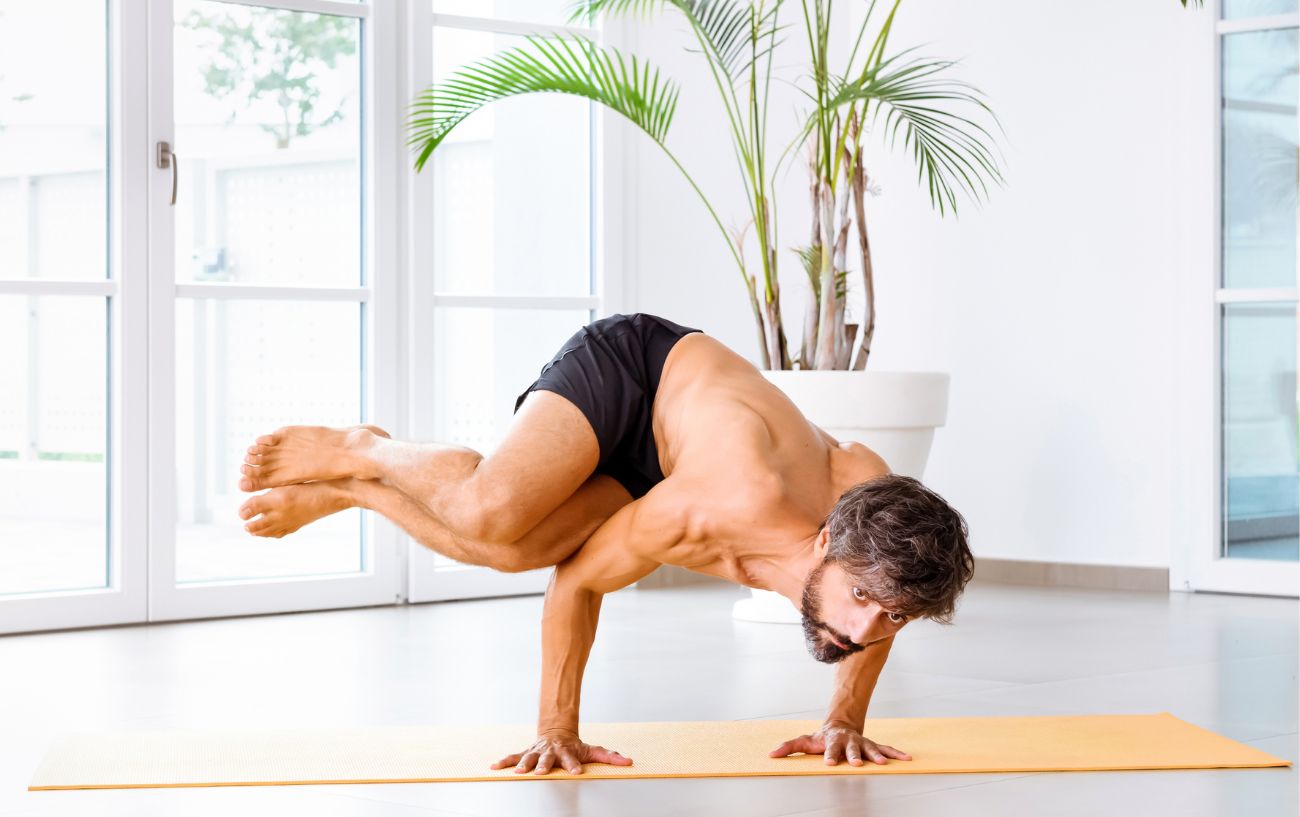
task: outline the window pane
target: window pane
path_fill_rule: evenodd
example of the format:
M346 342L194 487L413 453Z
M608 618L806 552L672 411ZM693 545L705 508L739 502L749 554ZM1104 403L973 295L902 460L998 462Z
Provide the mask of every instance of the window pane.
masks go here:
M574 0L433 0L433 9L435 14L450 14L513 21L520 21L562 25L570 25L567 20ZM571 25L587 25L584 23L574 23Z
M509 98L477 112L457 127L434 154L429 166L434 175L434 273L436 289L440 292L524 295L583 295L591 293L589 178L590 105L584 99L558 94L535 94ZM435 82L443 80L458 68L503 49L525 45L521 37L435 28L433 50Z
M1300 46L1296 29L1231 34L1223 37L1223 262L1225 287L1291 287L1296 285L1297 146L1297 56Z
M0 295L0 404L0 594L106 587L108 570L106 432L107 379L106 356L106 300L99 297Z
M592 320L588 310L503 309L442 307L435 308L435 439L473 447L483 453L489 453L501 439L513 415L516 397L537 379L541 369L573 334Z
M1297 12L1297 0L1223 0L1223 19L1233 19L1273 15Z
M106 24L104 0L51 3L46 0L6 0L0 4L0 278L97 279L107 278L106 255Z
M494 450L510 425L517 397L537 379L542 368L575 332L592 320L589 310L547 310L440 307L435 309L434 335L435 339L434 436L438 441L461 444L487 455ZM457 565L456 561L435 553L435 564L444 567Z
M175 82L176 150L180 159L180 186L176 210L177 282L204 281L315 286L358 286L361 282L359 135L359 22L351 18L256 8L217 2L178 0L175 10Z
M253 300L181 299L177 301L176 471L178 525L176 580L180 582L356 572L363 566L361 511L354 508L327 516L280 539L254 536L245 531L237 510L250 495L238 489L244 454L256 438L284 425L358 425L361 412L360 306L356 303ZM299 507L321 490L300 485L274 490Z
M1223 329L1223 450L1226 502L1224 541L1228 557L1296 560L1300 555L1298 508L1300 504L1300 455L1297 440L1297 306L1291 304L1234 304L1225 306Z

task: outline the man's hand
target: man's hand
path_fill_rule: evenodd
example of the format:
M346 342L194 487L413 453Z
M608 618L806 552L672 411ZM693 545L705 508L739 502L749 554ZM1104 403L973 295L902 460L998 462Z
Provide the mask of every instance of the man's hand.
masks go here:
M911 756L893 747L876 743L864 737L858 729L846 723L829 721L816 732L787 741L770 753L770 757L786 757L794 753L823 753L827 765L837 765L841 758L846 759L851 766L862 766L864 757L878 764L886 764L889 757L899 760L912 760Z
M632 759L600 746L592 746L581 741L577 733L559 729L543 732L533 746L522 753L510 755L492 764L494 770L513 765L515 773L521 774L531 771L541 775L548 774L553 767L562 767L572 774L582 774L584 763L597 762L620 766L632 766Z

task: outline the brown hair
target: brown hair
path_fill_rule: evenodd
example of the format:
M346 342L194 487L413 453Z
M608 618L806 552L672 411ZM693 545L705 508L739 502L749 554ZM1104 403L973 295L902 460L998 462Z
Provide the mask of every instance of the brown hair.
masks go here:
M974 560L967 543L968 530L964 518L941 497L912 477L890 474L855 485L841 496L824 523L829 530L828 560L834 560L877 602L910 617L923 617L950 624L957 599L973 574Z

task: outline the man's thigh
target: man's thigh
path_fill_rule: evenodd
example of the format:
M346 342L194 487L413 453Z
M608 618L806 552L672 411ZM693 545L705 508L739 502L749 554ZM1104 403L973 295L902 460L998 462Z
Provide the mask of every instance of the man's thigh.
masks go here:
M538 390L528 394L498 448L479 464L474 475L475 494L497 513L509 517L503 523L514 531L516 538L532 530L557 513L567 522L582 515L584 508L604 508L611 500L608 486L589 489L579 498L579 492L592 476L599 462L599 443L587 418L573 403L556 393ZM576 500L566 509L570 499Z

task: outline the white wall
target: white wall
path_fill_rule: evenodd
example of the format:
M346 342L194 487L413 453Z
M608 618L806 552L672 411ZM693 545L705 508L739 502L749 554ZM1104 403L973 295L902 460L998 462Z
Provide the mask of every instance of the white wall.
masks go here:
M967 515L977 556L1140 566L1168 566L1181 558L1177 521L1189 512L1178 434L1182 395L1206 392L1183 381L1212 366L1203 344L1192 350L1185 345L1187 317L1209 296L1213 217L1213 23L1210 10L1183 10L1176 0L1101 0L1084 4L1055 0L908 0L900 13L892 48L926 42L929 55L962 58L958 76L985 90L1006 131L1007 184L981 209L967 205L958 220L939 220L903 153L888 154L876 141L870 169L883 194L869 203L880 313L872 367L944 370L953 374L950 422L937 438L926 480ZM756 360L757 348L739 278L702 207L653 145L634 138L634 160L624 180L635 203L625 224L629 306L699 326ZM687 83L669 142L737 223L744 209L710 83L695 55L680 53L684 27L675 20L637 27L632 46ZM783 190L782 248L805 240L802 174L796 169ZM793 255L785 253L787 328L797 338L799 272Z

